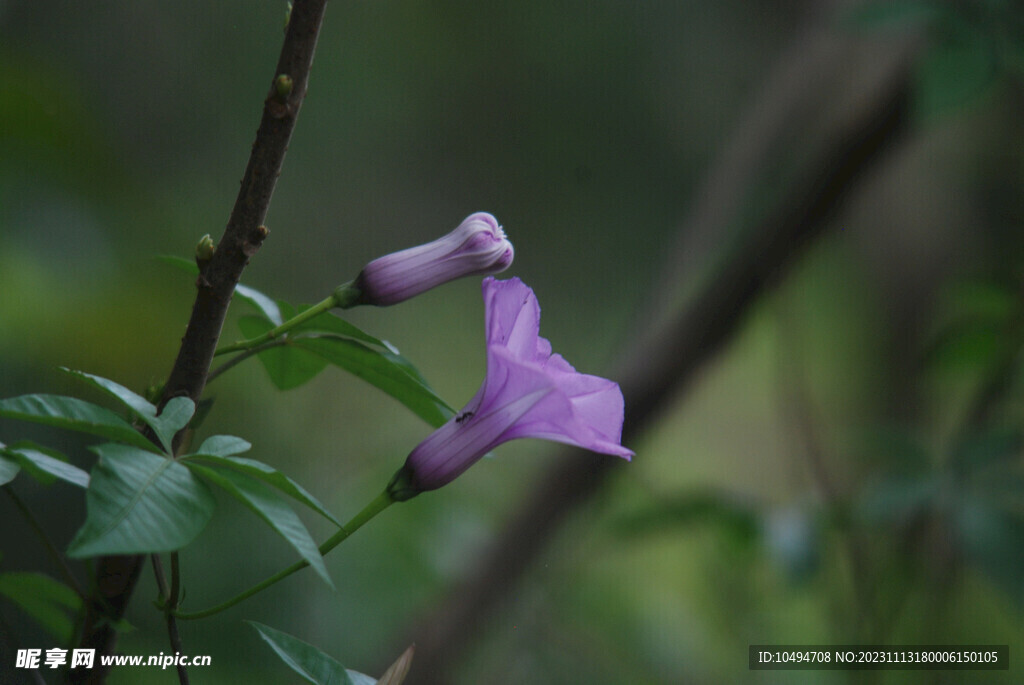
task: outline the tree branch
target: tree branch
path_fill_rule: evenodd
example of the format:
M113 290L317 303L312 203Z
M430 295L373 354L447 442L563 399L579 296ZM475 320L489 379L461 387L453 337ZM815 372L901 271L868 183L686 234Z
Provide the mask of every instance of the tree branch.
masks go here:
M229 304L242 272L267 235L264 221L297 117L306 91L310 69L326 5L326 0L295 0L272 84L264 105L263 115L236 200L223 235L212 258L197 280L197 294L188 326L160 402L161 409L172 397L187 396L196 401L201 397ZM97 563L96 584L86 603L87 613L79 647L96 649L97 657L111 653L117 640L113 625L123 617L142 566L143 556L100 557ZM69 681L75 683L103 683L107 674L103 668L68 670Z
M876 168L881 157L905 133L909 82L906 46L890 47L822 39L821 30L803 38L779 67L784 81L802 82L805 88L769 90L755 103L746 122L770 139L766 141L739 131L734 144L748 147L746 161L758 167L762 176L773 172L766 150L787 145L796 134L811 137L811 122L819 145L802 139L801 147L812 151L783 198L754 225L749 225L688 304L672 318L653 328L626 354L611 377L619 380L626 400L624 442L633 441L657 420L666 406L693 380L698 370L724 348L760 296L770 289L813 241L827 228L832 214L854 185ZM521 510L510 520L476 570L449 593L401 639L417 642L417 662L408 683L450 683L452 669L476 638L489 617L570 515L599 492L610 476L627 468L618 460L565 449L532 489ZM709 211L701 205L683 226L685 235L727 235L744 200L760 180L745 172L731 188L732 212ZM730 184L729 175L718 166L710 171L704 192L722 193L718 184ZM719 163L728 168L743 168L743 151L728 147ZM764 130L762 112L780 110L775 129ZM666 267L670 276L682 270L674 258ZM815 79L800 79L808 70L822 71ZM775 104L776 96L789 101Z

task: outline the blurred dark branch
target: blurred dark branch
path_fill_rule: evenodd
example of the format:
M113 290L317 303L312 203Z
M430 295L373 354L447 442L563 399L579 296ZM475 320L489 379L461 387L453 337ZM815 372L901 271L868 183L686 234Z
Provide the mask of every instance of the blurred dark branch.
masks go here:
M1018 308L1008 329L1003 335L1000 348L991 367L985 375L967 407L961 428L951 441L950 449L956 449L958 444L970 437L972 433L982 430L991 419L993 411L1012 389L1014 377L1014 371L1018 366L1024 350L1024 313Z
M769 82L793 83L794 88L766 88L697 197L714 193L731 199L731 211L707 211L700 205L682 226L684 236L735 235L738 209L772 170L768 150L790 146L795 138L812 153L802 160L789 185L772 209L743 229L688 303L653 327L638 326L642 336L609 375L619 381L626 399L625 443L634 442L694 379L697 371L728 343L755 302L779 280L813 240L825 230L839 204L860 181L871 174L906 131L909 78L906 45L873 44L812 30L787 54ZM480 565L415 625L410 638L417 643L417 665L410 674L409 683L448 683L454 668L501 601L514 592L516 584L570 515L600 492L611 475L630 468L620 461L566 448L530 490L527 500L506 526ZM722 168L746 170L748 164L761 170L760 178L746 172L733 179ZM670 284L682 268L674 258L666 267ZM765 127L764 111L778 112Z
M234 290L248 261L258 250L267 234L263 224L306 89L313 57L327 0L295 0L269 94L265 100L262 118L238 195L223 235L212 258L202 271L197 281L197 293L190 320L160 402L161 409L172 397L187 396L198 402L204 390L208 372ZM116 642L114 624L123 617L142 567L143 556L101 557L97 562L96 585L86 603L87 613L79 647L96 649L97 668L68 670L69 681L76 683L102 683L108 672L99 666L100 656L112 653Z

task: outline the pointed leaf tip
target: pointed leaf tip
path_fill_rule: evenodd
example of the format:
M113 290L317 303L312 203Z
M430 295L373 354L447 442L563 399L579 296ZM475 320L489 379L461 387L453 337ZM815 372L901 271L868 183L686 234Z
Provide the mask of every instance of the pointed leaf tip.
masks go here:
M309 683L316 685L356 685L343 665L333 658L312 645L286 633L254 621L247 621L273 649L282 661Z
M376 685L401 685L407 676L409 672L415 651L415 644L411 644L403 653L388 669L381 677L378 681Z
M212 466L204 466L189 460L186 465L189 469L222 489L255 513L288 542L330 587L334 587L318 547L303 523L282 496L258 480L243 473L219 464Z

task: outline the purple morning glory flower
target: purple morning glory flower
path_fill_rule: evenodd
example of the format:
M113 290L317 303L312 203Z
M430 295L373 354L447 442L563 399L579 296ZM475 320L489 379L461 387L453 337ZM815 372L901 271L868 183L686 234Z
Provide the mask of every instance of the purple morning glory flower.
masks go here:
M386 255L374 260L366 265L353 284L360 294L354 304L369 304L381 306L396 304L444 283L464 276L500 273L512 264L514 253L513 248L494 216L481 212L469 216L449 234L432 242Z
M539 336L540 307L532 290L517 278L501 281L487 277L483 283L486 317L487 373L482 386L465 408L416 447L387 487L392 498L401 501L449 483L496 446L515 438L539 438L575 445L597 452L628 458L634 453L620 444L624 406L623 397L617 383L599 377L578 373L563 357L552 353L550 342Z

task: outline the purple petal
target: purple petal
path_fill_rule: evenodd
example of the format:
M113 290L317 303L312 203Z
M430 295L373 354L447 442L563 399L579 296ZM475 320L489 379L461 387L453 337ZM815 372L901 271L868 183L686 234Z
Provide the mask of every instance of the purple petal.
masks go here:
M553 393L543 404L539 403L506 433L506 438L531 437L551 440L574 445L593 451L618 456L629 459L634 453L620 444L623 419L623 399L618 384L596 376L574 374L557 379L559 392ZM553 400L557 397L562 401L557 404Z
M618 385L607 379L579 373L560 355L552 354L550 342L539 336L540 307L531 289L516 278L503 281L487 278L483 283L486 316L487 374L481 387L464 409L415 448L390 484L388 492L398 499L407 499L425 490L435 489L449 483L494 447L514 438L538 438L551 440L629 459L634 453L620 444L624 410L623 398Z
M502 442L515 438L530 437L554 440L629 459L634 453L620 445L624 406L620 389L614 382L595 376L580 374L560 355L552 354L550 342L539 336L539 305L531 289L516 278L502 281L487 277L483 286L488 322L488 373L482 393L482 404L509 402L524 390L517 381L516 375L531 376L525 373L527 367L537 367L557 385L559 391L543 398L502 435Z
M413 450L406 463L414 474L415 484L422 490L435 489L449 482L466 470L484 454L515 436L509 434L509 430L536 406L551 396L558 396L555 385L549 377L538 369L516 368L502 355L489 360L488 373L484 385L466 407Z
M482 288L485 304L486 320L486 339L488 348L497 345L510 350L516 357L525 361L533 361L537 359L537 351L540 316L539 304L532 290L518 278L499 281L492 277L483 280Z

